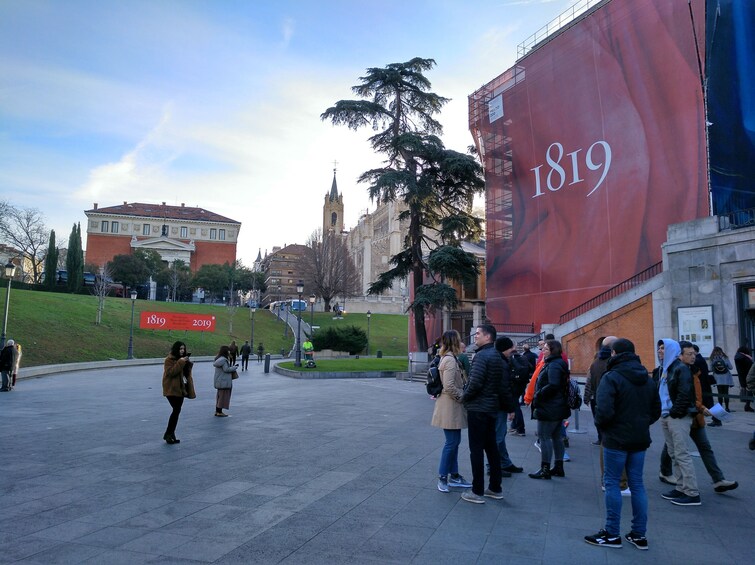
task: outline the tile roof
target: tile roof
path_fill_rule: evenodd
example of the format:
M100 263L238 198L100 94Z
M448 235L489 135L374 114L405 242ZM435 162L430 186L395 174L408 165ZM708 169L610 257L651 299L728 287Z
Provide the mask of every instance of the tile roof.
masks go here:
M121 205L106 207L96 207L85 211L85 214L110 214L175 220L216 222L238 224L242 223L237 221L198 207L174 206L164 204L136 203L129 203L125 202Z

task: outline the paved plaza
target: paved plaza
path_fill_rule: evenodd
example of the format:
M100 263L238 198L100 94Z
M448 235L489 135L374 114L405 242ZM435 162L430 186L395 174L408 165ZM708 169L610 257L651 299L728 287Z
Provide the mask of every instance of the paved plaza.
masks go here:
M539 468L540 454L533 445L535 424L527 420L527 436L506 438L514 464L525 466L525 473L503 479L504 500L475 505L461 500L460 492L440 493L436 488L437 467L443 440L442 431L429 426L434 401L428 398L421 383L382 379L299 380L263 372L256 362L235 382L229 418L215 418L211 364L202 362L194 367L198 399L185 402L176 434L182 443L171 446L161 440L171 407L161 394L161 365L75 372L19 381L16 391L0 394L0 423L4 432L0 444L0 563L195 564L300 563L304 564L441 563L539 564L646 563L678 564L751 562L755 506L752 472L755 453L746 447L755 425L755 417L735 402L735 422L707 431L726 477L740 481L740 488L723 495L715 494L699 457L695 459L703 504L698 507L677 507L659 497L669 487L658 481L658 461L662 444L660 427L656 423L644 473L649 500L649 552L641 552L627 543L619 550L589 546L582 538L604 526L604 512L599 476L599 454L589 412L582 409L580 425L588 434L571 434L566 478L537 482L525 474ZM464 433L459 458L462 473L471 479L467 441ZM631 514L629 499L625 498L621 532L628 532Z

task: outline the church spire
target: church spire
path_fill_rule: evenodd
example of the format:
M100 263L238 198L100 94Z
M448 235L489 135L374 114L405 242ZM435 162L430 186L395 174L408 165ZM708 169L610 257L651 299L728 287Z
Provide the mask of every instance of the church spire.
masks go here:
M333 169L334 174L331 189L329 195L329 199L331 202L339 200L338 199L338 193L336 179L336 168Z

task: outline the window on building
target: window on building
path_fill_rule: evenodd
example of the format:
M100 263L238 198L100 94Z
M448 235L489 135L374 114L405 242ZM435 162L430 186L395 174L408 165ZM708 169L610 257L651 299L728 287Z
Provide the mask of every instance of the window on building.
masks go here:
M112 221L111 224L111 232L114 233L119 233L119 222L117 221Z
M144 236L150 235L151 229L151 225L149 224L144 224L142 227L142 232Z
M219 240L223 241L226 239L225 234L226 234L226 230L224 229L219 229Z
M107 221L102 221L101 224L101 232L103 233L107 233L109 230L109 222Z
M180 229L180 237L183 238L187 238L188 236L188 227L182 226Z
M217 229L213 228L211 228L210 231L210 239L213 240L217 239Z
M337 220L337 213L335 212L334 211L331 215L331 226L336 226Z

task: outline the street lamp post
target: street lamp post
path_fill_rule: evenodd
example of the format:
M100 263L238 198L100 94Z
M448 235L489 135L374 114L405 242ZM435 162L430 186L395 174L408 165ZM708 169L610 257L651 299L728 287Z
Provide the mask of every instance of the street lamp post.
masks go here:
M253 350L254 346L254 338L255 322L255 318L256 308L257 307L254 306L250 307L251 327L251 331L250 344Z
M297 330L296 342L295 343L296 348L296 352L295 367L301 367L301 339L300 341L301 333L301 316L302 310L301 306L302 298L304 287L303 281L299 280L296 287L298 298L297 309L298 313Z
M366 314L367 320L367 346L366 353L368 357L370 354L370 326L371 312L369 309Z
M134 313L135 301L137 297L137 292L134 290L132 290L130 296L132 302L131 315L130 333L129 342L128 346L127 359L133 359L133 335Z
M8 280L8 287L7 287L5 304L4 319L2 331L2 335L0 337L0 349L5 346L9 306L9 299L11 288L11 282L16 270L15 265L9 260L5 267L5 275Z
M313 311L316 298L315 294L311 294L309 298L310 308L310 339L314 331L313 326Z

